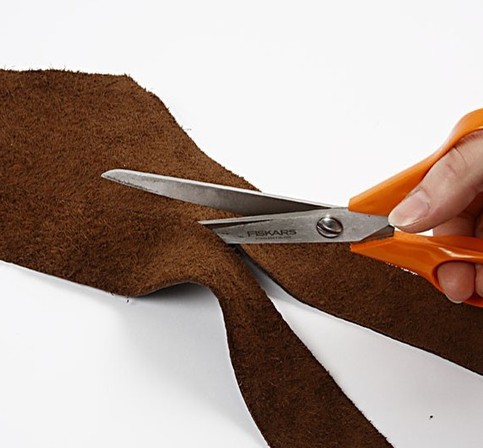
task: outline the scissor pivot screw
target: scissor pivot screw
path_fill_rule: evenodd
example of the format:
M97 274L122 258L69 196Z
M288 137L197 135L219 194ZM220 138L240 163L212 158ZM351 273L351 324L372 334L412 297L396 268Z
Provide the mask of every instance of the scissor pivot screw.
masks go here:
M334 218L329 216L325 216L317 222L316 226L317 230L323 237L328 238L334 238L340 235L343 231L343 227L340 221Z

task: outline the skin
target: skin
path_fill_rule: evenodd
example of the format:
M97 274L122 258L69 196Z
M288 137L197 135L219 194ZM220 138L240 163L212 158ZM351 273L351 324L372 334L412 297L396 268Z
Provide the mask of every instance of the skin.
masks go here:
M410 233L417 233L433 229L433 235L458 235L483 237L483 193L483 167L483 131L478 131L461 140L458 144L434 165L422 181L389 215L389 220L392 225ZM483 266L462 262L448 262L438 268L438 279L444 292L451 301L460 304L475 293L483 297Z

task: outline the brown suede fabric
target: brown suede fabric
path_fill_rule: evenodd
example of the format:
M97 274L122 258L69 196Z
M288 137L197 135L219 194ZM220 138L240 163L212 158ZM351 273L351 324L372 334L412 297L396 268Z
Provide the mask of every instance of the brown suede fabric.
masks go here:
M231 358L241 391L253 417L271 447L383 447L390 446L354 406L284 322L233 248L229 247L196 221L224 217L226 213L157 196L102 180L100 173L113 168L126 168L247 188L255 188L204 155L181 129L161 101L125 76L92 75L58 71L22 72L0 71L0 259L123 295L143 295L160 288L183 282L196 282L213 289L223 310ZM296 297L323 310L450 359L478 373L483 373L483 311L469 306L451 306L426 281L398 269L350 253L345 245L277 245L244 247L250 257Z
M483 375L483 309L467 305L454 305L424 279L403 270L351 253L348 245L338 244L323 245L307 244L289 247L285 245L257 246L244 246L246 251L269 275L289 292L300 300L324 311L438 355Z

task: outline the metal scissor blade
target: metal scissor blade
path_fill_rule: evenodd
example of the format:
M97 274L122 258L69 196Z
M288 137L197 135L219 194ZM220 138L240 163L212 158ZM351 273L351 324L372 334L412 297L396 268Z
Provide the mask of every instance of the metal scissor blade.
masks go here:
M115 169L103 173L102 177L125 185L163 196L210 207L242 215L255 215L304 211L316 209L329 208L333 206L261 193L255 191L179 178L122 169Z
M349 211L345 208L332 208L311 211L226 219L207 221L201 221L200 223L211 229L228 244L266 244L295 243L329 243L358 242L371 239L388 237L392 235L394 230L388 223L387 217L382 216L362 214Z

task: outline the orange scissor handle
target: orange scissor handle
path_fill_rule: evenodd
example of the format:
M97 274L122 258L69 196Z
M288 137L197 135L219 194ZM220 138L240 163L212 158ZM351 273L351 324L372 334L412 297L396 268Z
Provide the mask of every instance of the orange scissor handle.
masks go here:
M435 287L441 290L437 277L437 267L448 261L464 261L474 263L483 264L483 240L476 238L459 236L429 237L396 232L393 237L380 240L353 244L351 246L353 252L393 264L402 267L418 274L430 281ZM472 133L483 129L483 109L479 109L464 116L456 125L450 135L437 152L415 165L351 199L349 205L349 210L361 213L387 216L395 206L401 202L421 181L433 165L455 146L462 138ZM476 295L465 302L476 306L483 307L483 298Z
M420 182L432 166L448 152L464 137L478 130L483 130L483 109L478 109L464 116L456 125L447 139L439 149L439 150L419 163L388 179L351 199L349 205L349 210L362 213L381 215L387 216L397 204L399 204Z
M360 243L351 243L351 251L366 256L380 260L409 270L421 276L433 284L437 289L441 290L437 276L437 269L441 264L451 261L460 261L483 264L483 239L471 237L457 236L450 236L432 237L412 234L396 231L393 237ZM469 299L465 303L483 308L483 299L476 294Z

